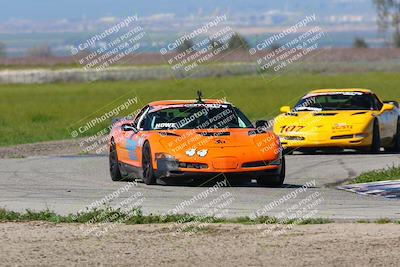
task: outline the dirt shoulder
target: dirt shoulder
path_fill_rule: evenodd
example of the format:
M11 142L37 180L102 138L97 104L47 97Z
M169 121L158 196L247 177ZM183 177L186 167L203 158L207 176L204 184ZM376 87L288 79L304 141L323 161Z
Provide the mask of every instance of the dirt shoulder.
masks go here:
M70 140L65 140L44 142L18 145L6 147L0 147L0 159L9 158L22 158L34 156L62 155L74 155L83 153L83 149L80 145L83 139L68 139Z
M400 262L400 242L400 225L392 224L332 224L295 226L275 236L270 233L263 234L264 229L270 229L274 233L280 229L270 228L275 226L260 226L220 224L210 225L198 232L177 232L173 225L118 225L102 236L84 235L83 231L91 226L75 224L54 224L38 222L29 223L0 223L0 263L7 265L23 265L38 266L70 265L155 266L243 266L318 266L324 265L333 266L367 266L371 265L394 266Z

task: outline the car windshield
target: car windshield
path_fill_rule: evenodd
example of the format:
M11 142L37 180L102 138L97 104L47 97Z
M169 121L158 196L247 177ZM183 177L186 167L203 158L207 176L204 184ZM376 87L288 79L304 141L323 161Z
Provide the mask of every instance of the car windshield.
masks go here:
M375 105L373 96L369 93L357 92L335 92L333 93L321 93L311 94L306 96L299 101L296 105L294 109L296 111L311 111L334 110L374 110Z
M145 129L150 130L173 129L208 129L215 128L213 129L230 128L253 128L252 124L244 114L238 109L230 105L210 104L191 104L187 105L179 105L150 111L146 119L145 125Z

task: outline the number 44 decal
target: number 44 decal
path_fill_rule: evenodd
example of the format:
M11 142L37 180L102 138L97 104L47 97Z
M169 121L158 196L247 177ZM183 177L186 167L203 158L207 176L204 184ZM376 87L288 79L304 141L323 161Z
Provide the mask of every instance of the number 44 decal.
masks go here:
M280 133L281 131L281 133L288 132L296 132L300 131L304 128L306 127L304 126L282 126L281 129Z

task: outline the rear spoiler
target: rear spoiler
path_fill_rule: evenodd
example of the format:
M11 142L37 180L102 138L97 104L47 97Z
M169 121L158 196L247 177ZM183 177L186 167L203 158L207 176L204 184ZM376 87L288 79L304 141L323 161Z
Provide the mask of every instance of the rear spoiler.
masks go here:
M388 104L392 104L396 106L398 109L399 107L399 102L395 101L384 101L384 103Z

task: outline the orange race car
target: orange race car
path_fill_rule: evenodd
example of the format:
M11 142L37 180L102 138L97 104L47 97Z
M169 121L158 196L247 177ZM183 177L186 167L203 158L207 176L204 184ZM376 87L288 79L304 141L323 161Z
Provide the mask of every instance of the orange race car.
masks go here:
M282 149L278 136L262 127L256 128L240 110L231 104L220 100L202 100L200 93L197 100L184 100L162 101L153 102L147 105L133 118L116 119L113 123L109 141L109 152L110 173L113 181L136 178L142 179L146 184L165 183L178 180L184 182L193 181L197 178L202 180L214 178L223 174L226 178L234 180L256 179L260 185L279 186L283 184L285 177L285 160L282 154Z

